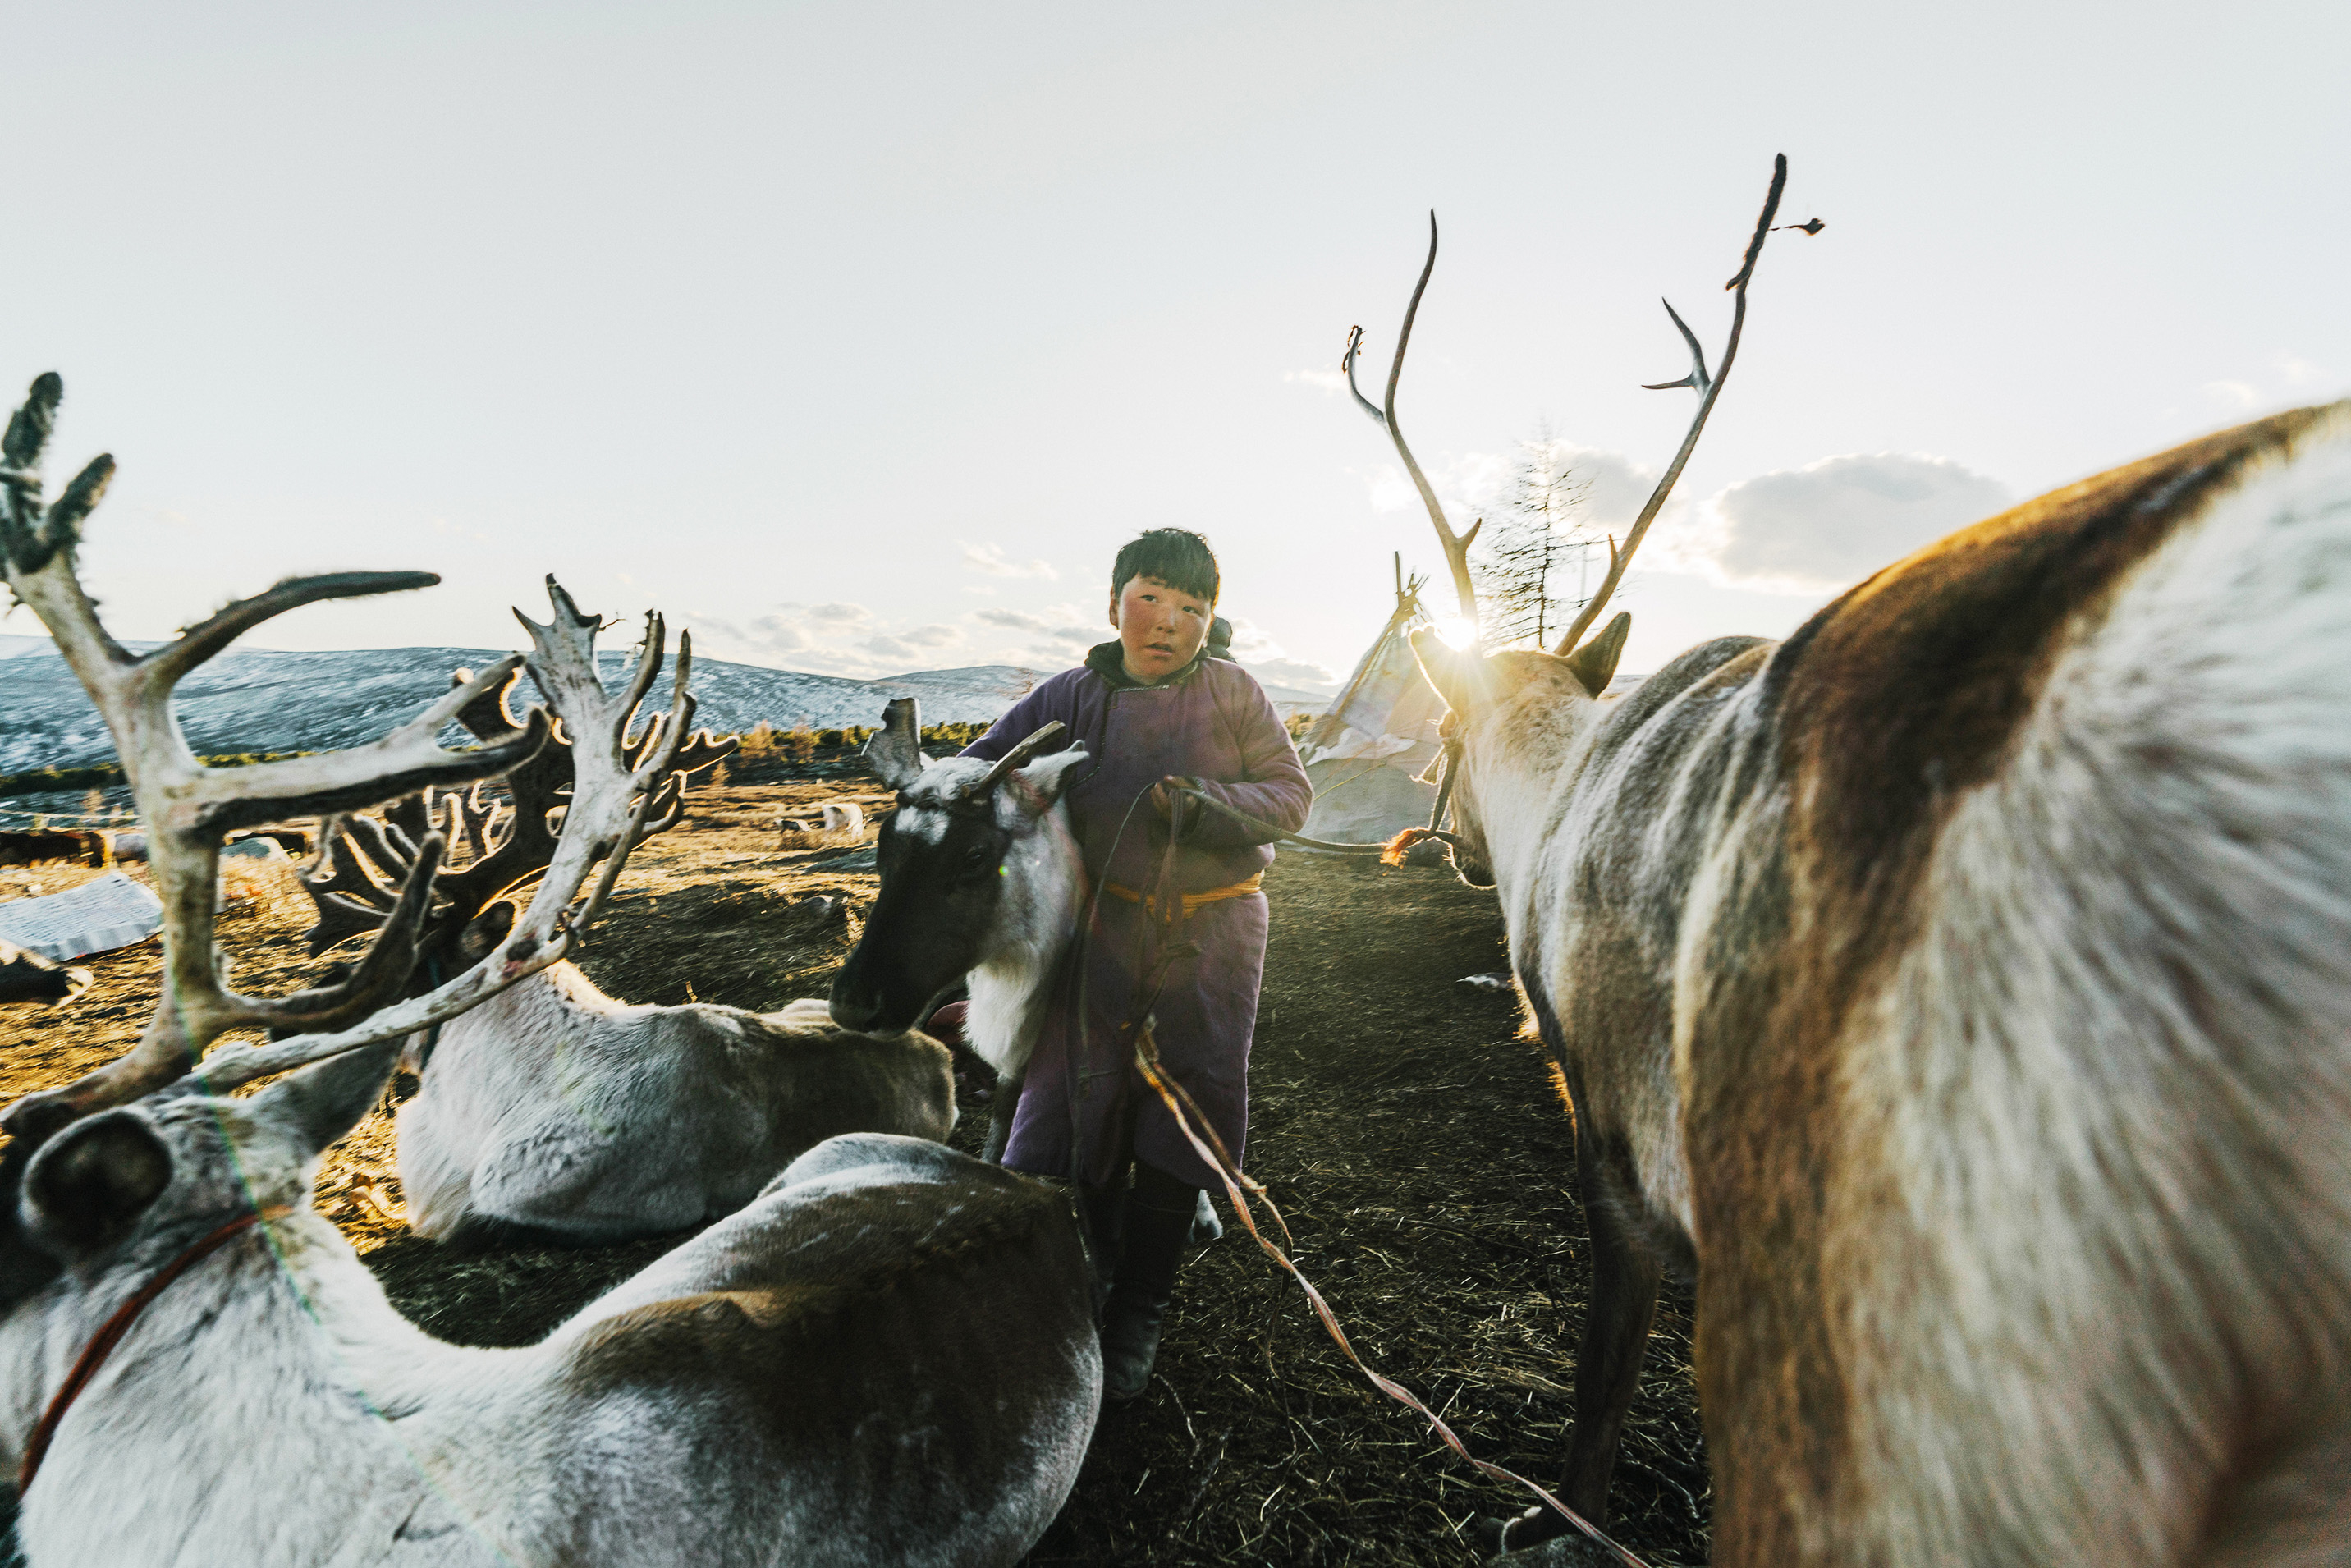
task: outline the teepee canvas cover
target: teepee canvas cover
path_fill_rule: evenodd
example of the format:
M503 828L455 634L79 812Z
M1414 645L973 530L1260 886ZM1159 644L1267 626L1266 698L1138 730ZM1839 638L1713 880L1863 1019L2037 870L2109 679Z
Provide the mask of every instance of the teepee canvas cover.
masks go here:
M1424 579L1402 581L1399 569L1395 609L1339 695L1307 730L1300 750L1316 796L1304 834L1337 841L1362 842L1387 839L1406 827L1426 825L1437 788L1416 779L1437 756L1439 747L1437 728L1447 706L1423 675L1406 637L1411 629L1426 621L1416 593Z

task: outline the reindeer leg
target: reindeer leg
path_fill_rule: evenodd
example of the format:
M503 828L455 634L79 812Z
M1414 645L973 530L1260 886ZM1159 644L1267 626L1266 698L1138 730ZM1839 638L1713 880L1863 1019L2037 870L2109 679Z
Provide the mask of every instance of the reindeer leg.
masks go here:
M1579 1182L1589 1237L1591 1288L1578 1353L1575 1383L1576 1422L1559 1490L1561 1498L1597 1528L1606 1528L1609 1483L1629 1406L1636 1392L1664 1266L1628 1218L1599 1139L1586 1134L1578 1137ZM1494 1551L1515 1551L1568 1533L1573 1528L1553 1510L1538 1506L1508 1521L1482 1521L1479 1531Z
M1012 1125L1022 1086L1023 1078L1007 1073L999 1075L996 1090L991 1099L989 1129L981 1157L990 1164L1001 1165Z

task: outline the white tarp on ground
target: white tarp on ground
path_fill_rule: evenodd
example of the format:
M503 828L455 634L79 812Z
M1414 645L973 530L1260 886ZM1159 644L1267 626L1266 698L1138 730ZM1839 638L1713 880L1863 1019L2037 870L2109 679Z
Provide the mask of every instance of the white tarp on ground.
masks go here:
M162 925L161 903L152 890L116 871L65 893L0 902L0 938L56 963L129 946L153 935Z

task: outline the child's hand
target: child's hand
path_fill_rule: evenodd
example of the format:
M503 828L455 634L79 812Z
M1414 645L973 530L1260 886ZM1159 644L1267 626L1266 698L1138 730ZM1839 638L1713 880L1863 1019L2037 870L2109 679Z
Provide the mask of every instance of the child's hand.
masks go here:
M1190 789L1195 787L1195 780L1185 777L1169 775L1153 787L1150 798L1154 808L1161 819L1165 820L1171 818L1173 796L1171 792L1172 789Z

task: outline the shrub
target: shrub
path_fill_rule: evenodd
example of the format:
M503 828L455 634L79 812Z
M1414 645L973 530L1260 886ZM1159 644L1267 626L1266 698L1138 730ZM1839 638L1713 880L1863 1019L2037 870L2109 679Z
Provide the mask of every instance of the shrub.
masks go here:
M976 741L988 730L990 725L971 723L943 723L925 727L921 734L925 745L959 750Z
M764 718L738 736L737 756L747 761L764 761L777 756L779 744L779 736L773 724Z

